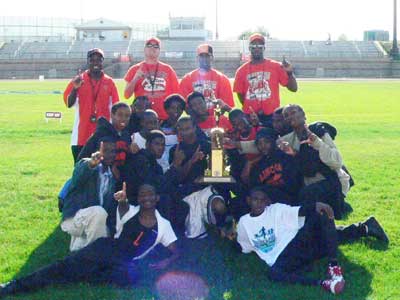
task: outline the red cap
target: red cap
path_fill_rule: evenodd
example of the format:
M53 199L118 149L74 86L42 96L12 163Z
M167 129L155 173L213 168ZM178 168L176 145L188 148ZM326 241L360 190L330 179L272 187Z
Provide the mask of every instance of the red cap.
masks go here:
M249 42L252 43L254 41L258 40L265 44L265 39L263 35L259 33L256 33L252 34L249 38Z
M197 49L197 53L198 55L203 54L213 55L213 49L211 45L207 44L203 44L199 45Z
M161 43L161 41L156 37L152 37L150 38L145 41L145 45L149 44L150 43L157 44L159 47Z

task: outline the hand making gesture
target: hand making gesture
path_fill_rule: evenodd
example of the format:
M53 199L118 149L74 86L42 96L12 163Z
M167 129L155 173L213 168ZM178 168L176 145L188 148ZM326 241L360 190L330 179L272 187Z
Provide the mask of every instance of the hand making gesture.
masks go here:
M126 182L123 182L122 188L123 189L115 193L114 194L114 199L119 203L125 203L127 202L126 187Z
M104 147L103 142L101 142L99 151L96 152L91 155L91 160L90 158L89 164L90 168L94 168L99 165L104 158Z

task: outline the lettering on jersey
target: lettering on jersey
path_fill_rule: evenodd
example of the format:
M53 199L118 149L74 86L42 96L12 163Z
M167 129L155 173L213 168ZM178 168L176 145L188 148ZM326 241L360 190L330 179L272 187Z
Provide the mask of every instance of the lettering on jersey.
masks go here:
M251 100L264 101L268 100L271 96L271 90L269 85L269 81L271 74L270 72L266 72L260 71L261 72L256 72L248 74L247 78L249 85L246 95L246 99Z
M252 241L255 247L261 251L265 253L267 253L271 251L275 246L276 242L276 237L273 228L266 230L267 229L263 226L259 231L258 233L254 235L254 239L252 239Z
M283 168L281 164L279 163L275 163L262 171L259 176L259 182L265 184L267 184L273 186L279 186L284 184L284 179L283 181L282 174Z
M150 77L146 77L142 82L142 84L144 91L151 93L155 93L159 92L160 93L165 91L167 82L166 81L167 74L164 72L159 72L159 73L155 79L154 75Z
M194 91L202 93L205 99L207 104L207 108L209 109L214 107L214 105L212 102L213 97L214 97L217 84L217 82L216 81L208 80L198 80L193 82L193 89Z

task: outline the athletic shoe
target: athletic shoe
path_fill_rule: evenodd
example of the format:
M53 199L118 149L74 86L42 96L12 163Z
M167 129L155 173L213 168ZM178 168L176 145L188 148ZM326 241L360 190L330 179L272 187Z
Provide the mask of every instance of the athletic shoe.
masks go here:
M335 266L330 266L329 264L328 268L327 273L330 279L335 280L342 280L343 278L343 273L341 267L337 265Z
M389 240L383 228L382 227L375 218L375 217L372 216L369 218L364 222L362 224L366 226L366 232L367 236L371 236L377 238L377 239L382 241L387 244L389 243Z
M14 280L11 281L3 284L0 284L0 298L1 298L8 295L12 295L16 293L18 289L17 288L17 282Z
M324 280L321 284L322 287L327 291L332 293L333 294L339 294L343 292L345 285L345 281L342 276L342 278L340 279L330 279Z

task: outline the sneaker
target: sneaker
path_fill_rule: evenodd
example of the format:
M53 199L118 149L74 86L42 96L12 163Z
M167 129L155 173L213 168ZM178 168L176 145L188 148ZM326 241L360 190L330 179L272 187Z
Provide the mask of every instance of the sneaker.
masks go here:
M321 284L322 287L327 291L332 293L333 294L339 294L343 292L345 285L345 281L342 276L342 278L340 279L330 279L324 280Z
M377 238L377 239L382 241L387 244L389 243L389 240L383 228L382 227L375 218L375 217L372 216L369 218L364 222L362 224L366 226L366 232L367 236L371 236Z
M16 293L17 291L17 282L14 280L11 281L3 284L0 284L0 298L1 298L8 295L12 295Z
M337 265L335 266L330 266L329 264L328 268L327 273L330 279L335 280L342 280L343 278L343 273L341 267Z

